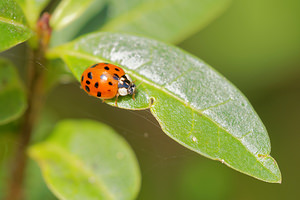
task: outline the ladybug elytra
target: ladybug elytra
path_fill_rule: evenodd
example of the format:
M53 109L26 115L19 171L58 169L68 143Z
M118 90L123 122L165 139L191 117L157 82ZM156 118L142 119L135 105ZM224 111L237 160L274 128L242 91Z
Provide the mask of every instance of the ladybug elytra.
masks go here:
M117 100L119 95L121 96L132 95L133 100L134 98L136 87L134 83L129 75L125 73L123 69L115 65L107 63L97 63L86 69L83 73L81 77L81 85L84 90L90 95L102 99L103 101L106 99L111 99L116 97L116 106L117 104Z

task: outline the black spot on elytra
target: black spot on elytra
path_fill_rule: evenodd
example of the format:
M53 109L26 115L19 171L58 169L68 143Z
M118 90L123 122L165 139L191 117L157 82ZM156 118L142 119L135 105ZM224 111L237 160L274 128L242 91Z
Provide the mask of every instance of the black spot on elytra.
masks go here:
M89 86L90 82L89 80L88 80L86 80L86 84L88 84Z
M95 64L90 67L91 68L93 68L97 66L99 64Z
M116 71L121 71L117 68L115 68Z
M109 67L107 66L104 67L105 70L109 70Z
M89 92L90 92L90 88L87 86L85 86L86 91Z
M88 76L89 79L92 79L93 78L92 73L93 72L89 72L87 76Z
M113 83L111 82L107 83L110 85L113 85Z
M106 91L111 92L110 88L109 90Z
M81 77L81 83L84 79L84 76Z
M120 77L116 74L113 75L116 76L119 78Z
M101 97L101 92L97 92L97 97Z
M98 88L99 84L97 81L94 86L96 87L94 88Z

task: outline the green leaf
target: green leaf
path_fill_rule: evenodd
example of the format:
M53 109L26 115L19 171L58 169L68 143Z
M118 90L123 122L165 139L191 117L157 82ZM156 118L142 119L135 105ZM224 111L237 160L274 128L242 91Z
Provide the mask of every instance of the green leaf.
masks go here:
M77 1L67 0L62 2L54 14L51 21L55 29L52 36L51 46L55 46L63 43L83 34L95 31L100 29L106 31L117 31L141 34L165 41L174 43L178 43L197 31L204 27L223 12L228 6L230 0L150 0L111 0L106 2L103 0L93 0L93 3L89 1L77 8ZM63 27L69 23L68 27Z
M25 21L25 17L21 9L18 5L14 0L1 0L0 3L0 51L2 51L16 45L29 39L32 33L30 29L27 26Z
M61 57L67 64L79 81L83 71L92 64L99 62L109 62L122 67L137 83L138 87L135 101L129 96L119 98L118 107L130 109L144 109L149 108L160 124L166 134L184 146L209 158L219 161L241 172L267 182L281 182L281 175L275 160L270 155L270 141L265 127L248 101L240 91L221 75L201 60L175 47L153 40L124 34L102 33L95 33L80 38L74 42L55 48L48 52L48 57ZM114 100L106 101L114 106Z
M129 146L124 139L117 135L115 131L103 124L89 120L65 120L57 125L52 134L45 142L32 146L29 150L30 156L37 161L42 170L43 175L50 189L61 199L134 199L139 191L140 183L140 174L138 164L134 154Z
M104 4L105 0L94 0L84 1L84 4L78 4L78 2L82 3L81 1L71 0L65 0L60 3L58 7L55 11L50 21L51 25L54 29L52 33L51 42L50 46L56 46L70 40L74 38L78 33L88 22L92 18L103 9ZM101 24L101 20L97 20L97 24Z
M72 22L80 16L86 10L93 4L91 3L98 2L99 4L103 4L103 0L87 0L83 1L73 0L62 0L55 10L52 16L51 20L51 24L53 28L53 29L57 30L62 28Z
M228 6L230 0L153 0L144 0L140 1L132 0L111 0L108 10L108 19L105 25L99 30L106 31L112 31L134 33L152 37L166 42L177 43L183 40L197 31L204 27L223 12Z
M22 8L25 15L29 24L32 29L35 29L36 23L40 15L42 10L46 7L50 0L16 0L20 6Z
M21 116L24 112L26 108L26 100L25 93L20 81L16 70L12 64L6 60L0 59L0 125L6 123L7 123Z

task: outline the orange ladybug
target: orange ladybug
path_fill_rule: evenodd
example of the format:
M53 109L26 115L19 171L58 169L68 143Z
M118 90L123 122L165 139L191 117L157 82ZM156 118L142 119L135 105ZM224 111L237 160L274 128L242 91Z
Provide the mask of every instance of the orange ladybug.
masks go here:
M116 106L117 104L117 100L119 95L123 96L130 95L134 98L136 87L129 75L125 73L123 69L115 65L107 63L97 63L86 69L83 73L81 77L81 85L84 90L90 95L102 99L103 101L106 99L110 99L116 97Z

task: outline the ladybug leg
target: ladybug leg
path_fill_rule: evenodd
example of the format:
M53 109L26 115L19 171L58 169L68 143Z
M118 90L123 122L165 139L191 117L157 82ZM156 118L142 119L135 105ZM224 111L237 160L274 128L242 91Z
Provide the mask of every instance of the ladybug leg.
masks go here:
M135 93L133 93L132 98L134 101L135 99Z
M115 103L116 107L118 107L117 102L119 94L117 94L116 97Z

